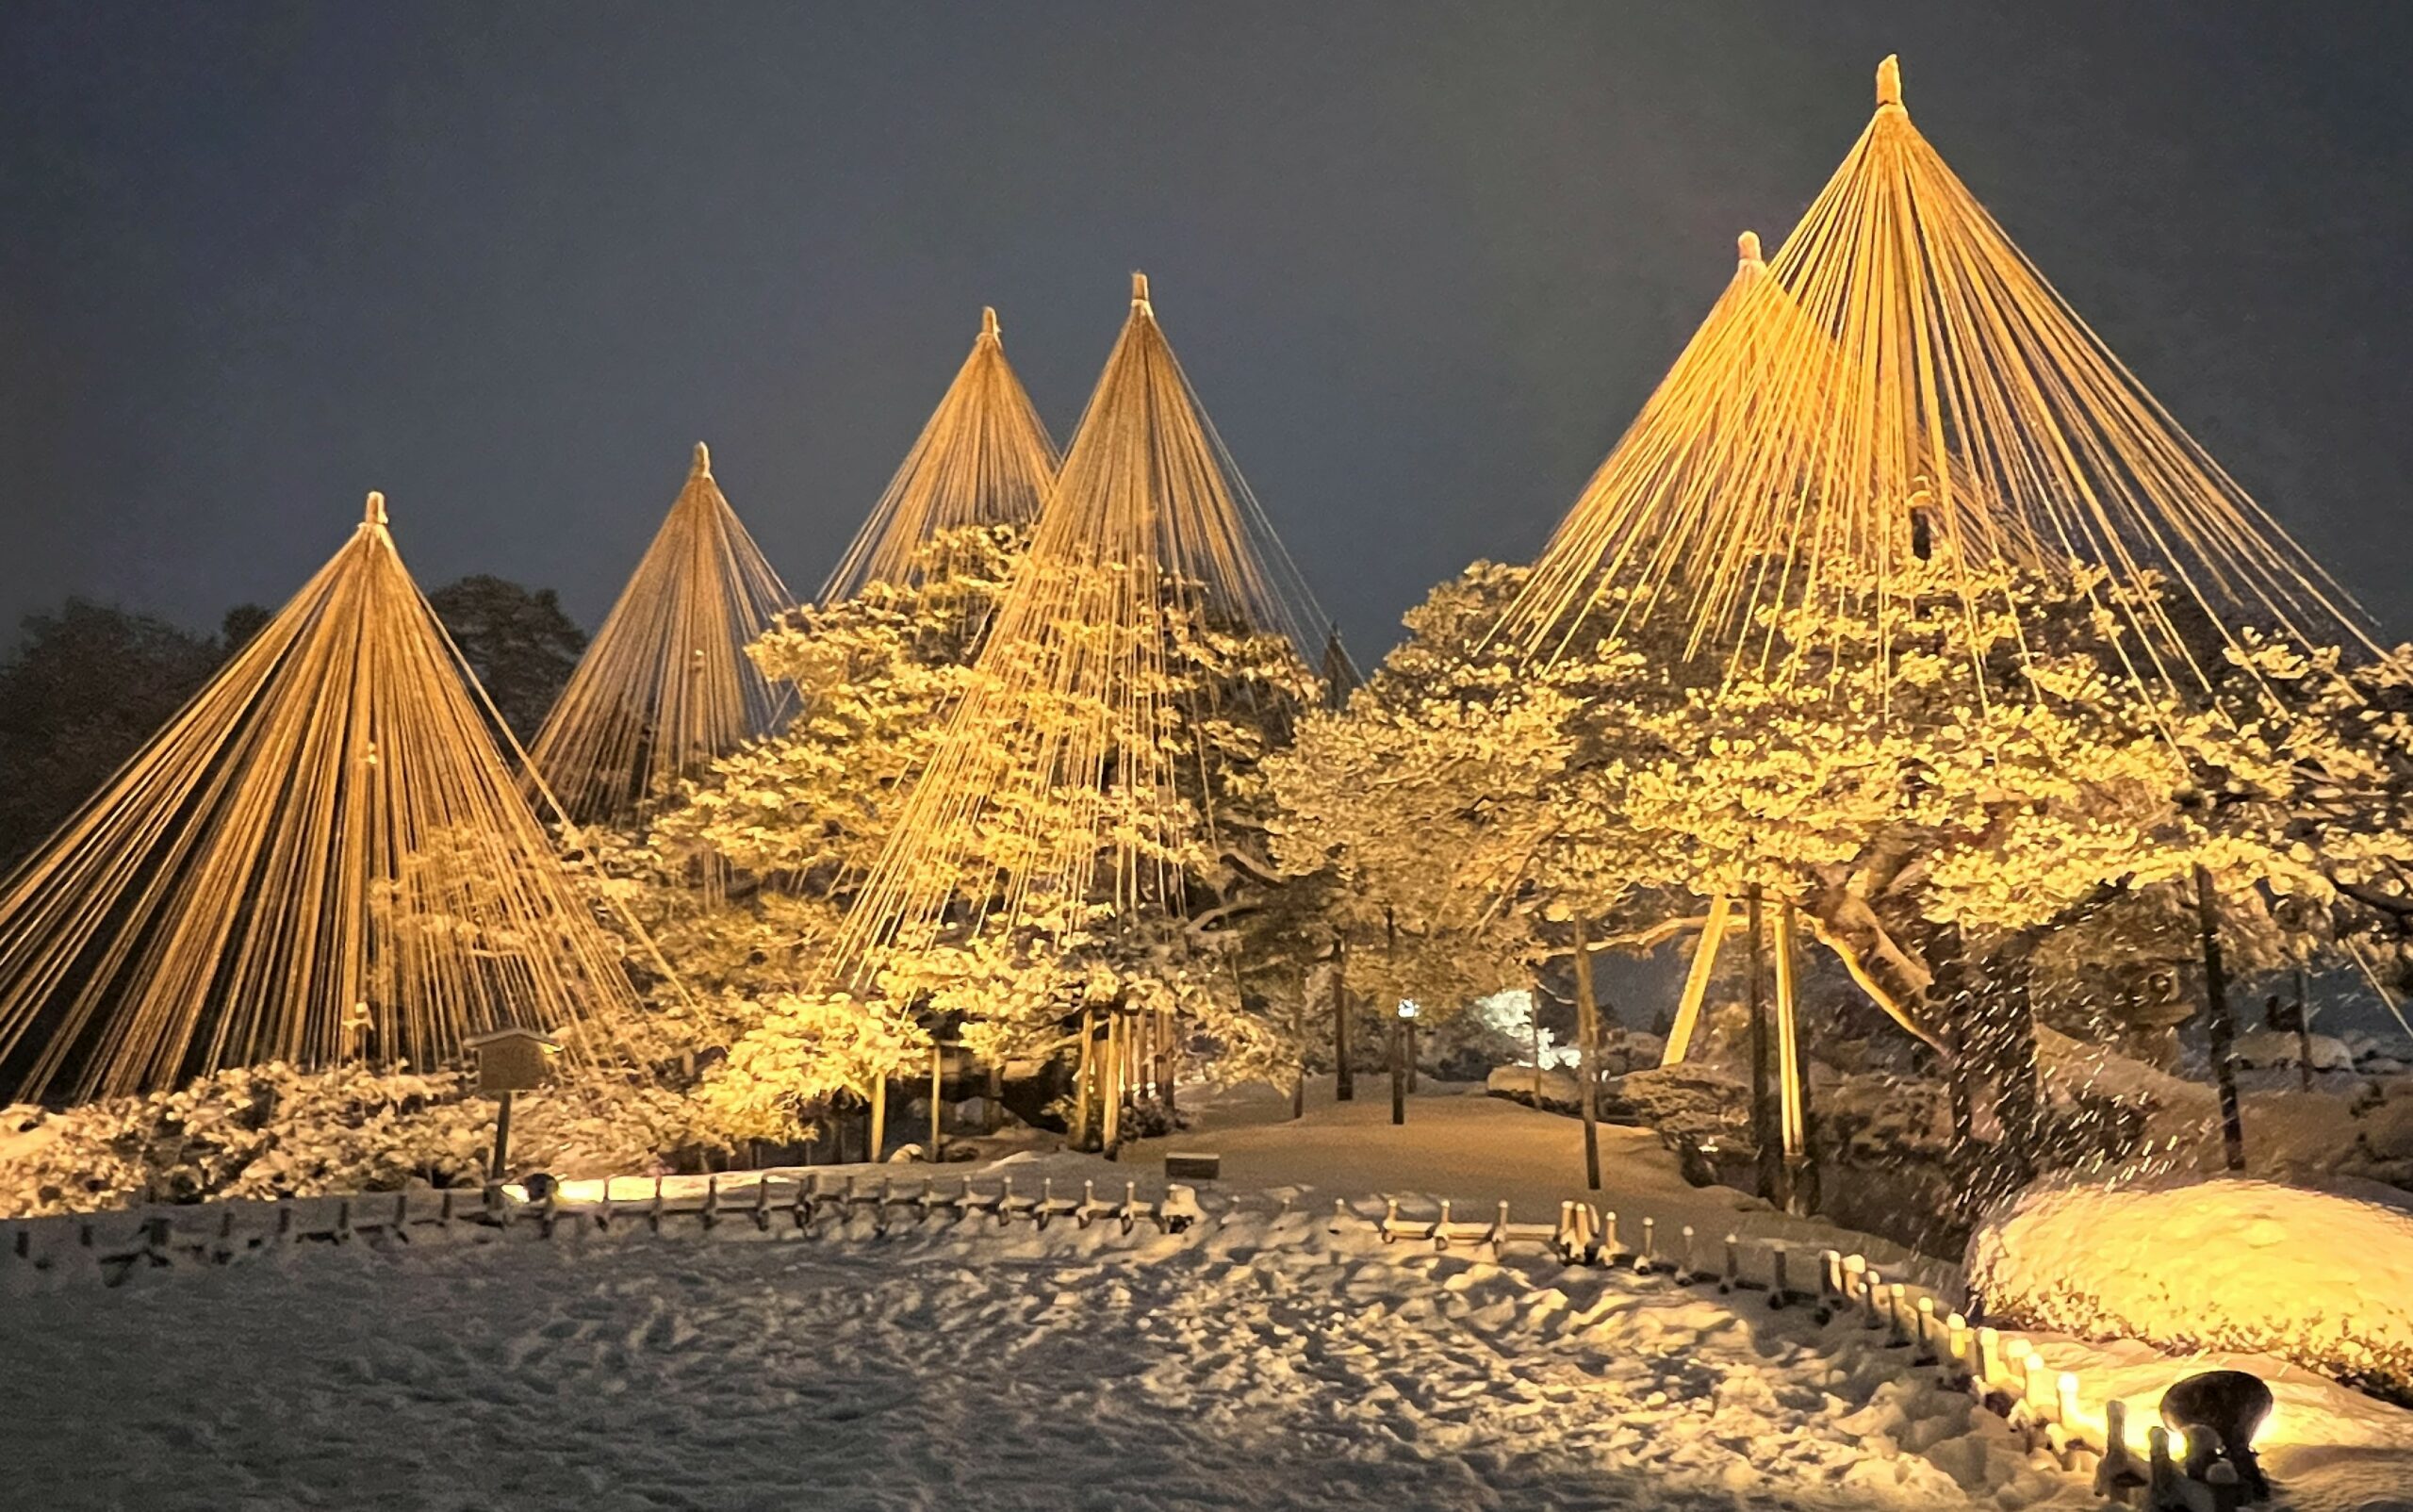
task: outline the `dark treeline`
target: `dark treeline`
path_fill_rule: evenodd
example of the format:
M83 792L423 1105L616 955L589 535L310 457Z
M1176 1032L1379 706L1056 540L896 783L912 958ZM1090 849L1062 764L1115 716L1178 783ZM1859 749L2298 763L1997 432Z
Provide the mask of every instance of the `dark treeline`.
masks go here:
M184 704L272 616L258 604L238 604L226 613L216 634L196 633L146 615L72 597L57 609L25 617L19 645L0 666L0 868L12 867L62 822ZM475 574L432 592L430 601L513 731L524 742L532 738L583 651L586 637L561 609L555 592Z

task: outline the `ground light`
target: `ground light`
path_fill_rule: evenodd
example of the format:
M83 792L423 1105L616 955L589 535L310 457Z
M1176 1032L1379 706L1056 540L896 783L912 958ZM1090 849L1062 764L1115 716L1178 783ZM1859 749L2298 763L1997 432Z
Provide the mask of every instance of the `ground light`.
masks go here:
M1403 999L1398 1002L1390 1046L1392 1101L1391 1122L1396 1126L1404 1124L1405 1093L1413 1070L1415 1053L1415 1028L1420 1006L1412 999Z

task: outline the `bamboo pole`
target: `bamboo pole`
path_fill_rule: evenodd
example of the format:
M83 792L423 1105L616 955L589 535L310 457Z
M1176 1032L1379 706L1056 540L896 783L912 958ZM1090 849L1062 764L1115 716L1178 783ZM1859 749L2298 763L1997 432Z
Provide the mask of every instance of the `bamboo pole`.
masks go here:
M1713 896L1707 918L1688 970L1678 1011L1663 1057L1662 1065L1674 1065L1683 1060L1697 1029L1700 1011L1715 962L1716 954L1728 927L1732 900L1723 893Z
M1598 1191L1601 1187L1598 1138L1598 1114L1597 1004L1594 994L1586 920L1579 915L1574 922L1574 962L1578 1020L1580 1102L1583 1124L1586 1183L1589 1190Z

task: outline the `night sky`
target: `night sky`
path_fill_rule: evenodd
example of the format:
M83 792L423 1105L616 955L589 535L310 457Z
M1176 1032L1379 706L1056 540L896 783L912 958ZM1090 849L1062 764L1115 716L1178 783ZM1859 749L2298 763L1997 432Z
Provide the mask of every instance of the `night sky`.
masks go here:
M369 487L388 493L402 551L427 586L479 570L555 587L591 627L678 489L693 440L710 441L722 485L796 591L818 585L971 343L982 304L1061 442L1125 312L1128 270L1151 273L1158 316L1221 430L1317 592L1362 654L1388 646L1400 612L1474 556L1529 558L1730 275L1737 229L1781 238L1866 122L1875 62L1898 50L1913 119L2083 315L2230 468L2373 609L2388 634L2413 634L2413 548L2403 483L2413 459L2413 300L2399 271L2413 241L2413 6L1518 4L468 5L106 5L14 0L0 11L0 621L82 593L206 628L235 600L279 602L344 539Z

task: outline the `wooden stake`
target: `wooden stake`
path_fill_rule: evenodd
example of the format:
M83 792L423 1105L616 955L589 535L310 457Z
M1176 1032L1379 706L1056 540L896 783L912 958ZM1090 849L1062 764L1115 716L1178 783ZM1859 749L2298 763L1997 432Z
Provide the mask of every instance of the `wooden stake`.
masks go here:
M2233 1050L2234 1029L2226 999L2226 981L2219 937L2218 901L2213 879L2208 869L2199 864L2194 868L2205 974L2211 1055L2218 1084L2226 1165L2230 1171L2244 1170L2246 1163Z
M1294 1044L1298 1058L1291 1102L1291 1115L1294 1120L1304 1119L1307 1073L1305 1062L1305 1023L1308 981L1303 980L1301 996L1294 1010L1292 1024Z
M1732 900L1723 893L1713 896L1707 917L1689 967L1679 1007L1663 1057L1662 1065L1672 1065L1683 1061L1697 1030L1699 1014L1715 965L1717 951L1728 928Z
M1583 1122L1586 1184L1589 1190L1598 1191L1601 1187L1598 1138L1598 1010L1594 994L1586 920L1579 915L1574 923L1574 963L1578 1021L1580 1103Z

